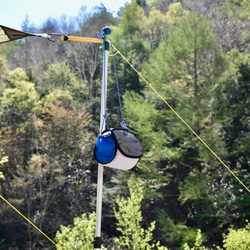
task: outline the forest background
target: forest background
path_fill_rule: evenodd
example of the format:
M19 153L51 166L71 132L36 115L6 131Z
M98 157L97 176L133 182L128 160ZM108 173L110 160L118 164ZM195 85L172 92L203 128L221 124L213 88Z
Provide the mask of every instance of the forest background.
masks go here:
M74 218L95 211L96 193L97 164L92 156L99 129L102 67L102 51L98 45L58 41L54 43L47 40L31 38L0 45L0 164L0 193L28 218L54 240L60 225L72 224ZM32 26L27 18L22 25L22 31L34 33L60 33L88 37L96 37L95 33L110 25L112 32L109 38L137 69L226 164L249 188L250 173L249 169L250 155L250 116L249 111L250 89L250 68L249 64L250 50L250 4L248 0L184 0L180 1L162 0L142 1L126 4L120 11L117 19L105 8L98 8L92 13L87 13L83 5L77 17L68 19L65 15L59 20L50 18L39 28ZM120 235L114 209L118 197L129 197L128 179L135 178L143 190L143 197L141 201L142 227L147 229L154 222L153 240L171 249L182 249L187 242L190 246L195 244L197 229L201 230L205 245L211 248L214 244L222 246L223 236L231 224L236 228L242 228L250 217L250 199L247 191L186 127L172 111L145 84L123 59L118 54L115 58L124 112L124 118L129 128L141 141L145 152L138 165L128 172L105 168L104 175L103 214L102 227L104 246L112 246L115 237ZM0 201L0 249L51 249L51 243L5 203ZM121 127L120 111L114 71L110 57L107 106L110 127Z

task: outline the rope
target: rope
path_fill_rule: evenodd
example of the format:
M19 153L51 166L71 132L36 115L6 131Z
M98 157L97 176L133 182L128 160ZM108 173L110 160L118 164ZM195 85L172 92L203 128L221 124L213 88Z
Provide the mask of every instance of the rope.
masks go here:
M232 175L250 194L250 190L247 187L236 175L221 159L205 142L189 125L172 107L159 93L142 75L139 71L135 69L135 68L122 53L118 50L117 50L115 46L113 44L114 49L117 51L116 54L120 54L120 55L129 65L143 80L158 96L174 113L187 127L205 146L217 159ZM110 40L109 43L111 43Z
M96 33L97 37L104 40L105 38L105 36L101 33L97 31Z
M117 87L118 95L119 102L121 115L122 121L121 126L122 124L122 128L126 128L126 124L127 125L124 120L122 108L121 98L120 96L119 85L117 76L117 72L115 62L115 57L112 44L110 41L110 43L112 51L113 62L115 74L116 82Z
M20 215L29 223L37 230L42 234L51 242L55 245L57 244L49 237L43 232L33 223L26 217L17 209L7 200L1 195L0 194L0 198L4 201L13 209Z

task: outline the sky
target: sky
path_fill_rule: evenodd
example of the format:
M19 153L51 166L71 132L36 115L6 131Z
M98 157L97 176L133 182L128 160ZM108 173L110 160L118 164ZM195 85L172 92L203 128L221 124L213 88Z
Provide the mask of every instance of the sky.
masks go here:
M0 25L6 26L14 29L21 30L21 26L27 15L29 19L29 23L34 25L35 27L39 28L49 17L58 18L64 14L69 17L72 16L76 16L80 9L83 5L87 7L87 12L91 12L91 11L94 6L101 6L101 2L115 17L119 9L125 5L126 2L131 3L131 0L34 0L0 0Z

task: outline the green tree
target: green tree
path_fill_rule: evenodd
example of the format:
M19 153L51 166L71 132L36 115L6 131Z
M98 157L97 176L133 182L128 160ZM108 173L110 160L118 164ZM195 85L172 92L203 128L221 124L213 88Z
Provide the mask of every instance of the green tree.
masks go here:
M61 100L66 107L73 103L77 103L81 101L84 97L84 93L86 90L86 86L81 85L80 81L77 77L72 71L68 64L64 61L58 63L49 64L47 70L44 70L41 76L36 85L36 88L39 94L43 97L47 95L52 94L56 96L58 100Z
M142 62L148 58L149 43L144 41L143 34L143 27L146 16L143 9L133 0L130 5L127 2L120 12L120 22L118 27L111 26L112 32L110 36L110 39L115 46L119 44L119 49L122 53L126 53L127 58L134 66L137 70L141 69ZM138 76L135 72L131 70L130 66L120 57L115 57L116 69L119 82L119 87L122 101L125 93L131 91L135 91L141 94L144 87L139 80ZM112 110L111 122L116 126L120 126L121 121L120 116L119 102L117 92L115 74L114 74L112 57L110 60L110 69L108 91L108 96L112 96L113 98L108 100L108 111Z
M31 156L33 147L32 134L27 131L27 127L24 121L27 121L29 113L39 113L41 109L41 104L38 93L36 91L34 83L28 81L28 78L24 70L18 68L13 71L9 72L4 83L5 86L2 97L0 98L1 106L0 112L1 116L1 129L3 138L5 141L5 152L9 155L12 151L12 161L8 163L13 164L13 169L15 169L18 161L19 163L23 162L24 158ZM23 152L23 157L20 156L21 152Z
M1 55L7 57L5 58L10 58L14 50L21 45L20 41L16 41L18 42L14 42L1 44L0 49L0 53Z
M231 250L241 248L239 249L245 250L249 249L250 245L250 234L249 227L250 229L250 224L246 220L247 224L242 228L236 229L232 226L228 229L228 233L223 234L223 248L214 245L212 249L216 249L220 250L224 249ZM204 240L202 237L201 231L199 228L197 231L196 240L194 245L195 246L191 248L187 243L185 243L184 248L184 250L209 250L211 249L204 246L202 246Z
M56 240L57 242L56 247L58 250L69 249L82 250L86 250L93 249L93 245L95 226L95 214L94 212L88 215L84 214L80 217L78 217L74 218L74 224L71 226L62 226L61 224L60 231L57 232L56 236Z
M155 222L151 223L147 230L143 228L143 219L141 211L141 205L143 197L143 188L138 183L134 175L128 181L130 193L130 197L126 198L128 199L117 197L116 202L114 205L114 211L117 221L117 229L120 234L119 238L114 238L114 242L110 247L113 249L150 249L167 250L165 246L160 246L159 241L155 244L153 243L153 235L152 233L155 228ZM95 224L95 213L88 214L90 215L85 214L74 219L74 225L70 226L62 226L56 237L57 241L57 249L92 249L93 245ZM106 249L103 246L102 249Z
M142 96L127 94L124 99L125 114L130 123L131 127L136 127L136 132L144 147L145 151L144 156L139 165L138 175L147 187L146 198L150 201L144 209L147 218L155 218L157 224L161 207L166 207L165 218L169 218L177 225L197 227L206 227L209 220L209 214L206 209L207 203L211 202L209 194L209 184L204 188L201 180L208 183L212 181L211 175L207 175L207 178L201 179L202 175L206 175L213 166L218 164L211 154L200 144L194 136L180 120L151 90L145 89ZM151 84L192 128L199 135L217 152L224 152L223 142L219 141L219 135L211 117L212 97L211 89L225 68L225 63L221 52L217 47L211 24L207 19L202 19L191 12L179 19L169 32L167 37L151 55L149 62L143 64L142 73ZM156 224L156 236L170 247L180 247L183 235L178 239L166 240L167 227L161 227ZM190 180L195 186L191 185ZM181 195L180 200L177 198Z
M86 202L82 202L80 193L84 192L91 193L91 173L88 167L92 166L92 156L93 144L91 138L92 134L88 133L88 125L91 120L89 113L83 108L79 109L73 108L74 105L70 102L74 88L74 78L70 79L65 76L70 73L65 65L61 65L65 67L65 74L63 79L67 79L73 85L69 85L69 92L60 87L57 78L49 77L44 77L46 85L50 78L52 78L55 88L42 98L36 91L35 84L29 81L25 72L21 69L17 69L8 73L3 81L3 94L1 98L1 128L2 136L0 144L10 159L1 170L5 179L1 181L2 194L6 197L31 220L50 235L54 234L62 222L67 222L80 211L88 211L91 206L91 194L86 198ZM3 240L1 247L10 247L14 240L17 246L38 247L42 244L48 244L31 226L11 212L4 206L0 213L7 219L1 225L1 233ZM53 210L57 205L59 209L56 217ZM5 232L8 227L12 228L10 234ZM59 212L62 207L64 212ZM49 226L53 220L53 226ZM64 81L64 86L68 86ZM57 98L63 102L58 101Z
M197 230L196 239L193 247L191 248L187 242L184 245L184 250L208 250L210 249L203 246L200 245L203 243L202 233L201 235L201 230L199 229ZM220 249L218 246L217 249Z
M140 69L142 61L147 57L148 44L144 42L143 37L143 30L145 26L144 22L146 17L144 10L133 0L130 4L125 4L125 6L121 8L120 17L120 23L118 27L111 26L112 32L110 38L114 45L119 44L119 49L122 52L126 51L127 56L130 61L136 68ZM122 88L132 89L138 88L138 91L140 91L140 86L137 78L128 69L129 69L126 64L122 63L121 68L117 67L119 73L119 68L122 74L119 78L123 79L128 80ZM130 81L126 74L130 74ZM133 83L137 83L135 87Z
M167 31L171 29L182 17L188 13L188 12L183 10L182 6L183 5L179 2L172 4L168 6L168 10L167 12L163 14L160 10L156 9L154 6L150 9L148 17L147 16L143 16L142 23L142 29L141 29L145 40L149 40L150 41L151 49L154 49L158 47L160 43L167 35Z
M54 103L45 103L43 112L39 119L35 114L30 114L27 121L25 123L27 131L31 131L35 136L34 140L35 150L33 154L22 161L17 161L16 166L13 163L14 158L4 170L5 181L3 184L3 193L5 197L13 198L13 204L19 209L23 211L25 215L39 227L49 235L53 235L62 223L67 223L77 214L83 211L87 212L90 208L92 199L90 194L92 193L91 180L92 176L89 168L92 160L91 153L93 149L91 137L86 128L90 121L90 115L84 110L67 110L60 105L58 101L54 101ZM28 224L24 221L18 219L19 225L15 225L16 217L12 213L6 216L7 221L3 224L3 228L7 227L11 225L24 232L22 237L18 236L18 232L12 229L12 240L19 237L19 241L16 245L24 245L27 239L27 247L38 247L44 244L48 244L43 237ZM8 244L10 239L3 233L3 236ZM81 193L87 193L89 196L82 196ZM57 212L55 215L55 208Z
M141 212L141 204L143 197L143 190L135 180L135 178L129 178L128 185L130 189L130 197L126 199L118 197L116 201L118 208L114 204L114 211L117 221L116 226L117 224L117 229L122 235L118 238L114 238L118 249L152 249L152 247L155 247L155 244L149 244L153 239L153 232L155 228L155 222L151 223L148 229L142 228L142 222L143 218Z
M21 116L21 113L24 112L34 111L35 109L39 107L39 97L37 93L36 92L34 83L29 82L28 78L26 74L21 68L14 69L16 70L10 72L7 79L7 85L3 93L3 97L1 98L2 110L10 108L12 108L14 113Z
M114 242L109 247L113 249L150 249L167 250L165 246L160 246L160 243L152 244L153 240L153 235L152 233L155 227L155 222L151 223L148 229L144 229L142 226L143 222L143 218L141 212L141 205L143 197L143 188L138 183L134 175L128 180L130 195L127 199L118 197L117 198L113 208L117 221L117 229L120 234L119 238L114 238ZM57 241L57 249L92 249L93 245L95 224L95 212L88 215L84 214L80 217L76 217L74 220L74 225L66 226L61 225L61 229L57 233L56 239ZM101 249L106 249L103 245Z
M137 1L132 1L131 4L125 4L125 5L121 10L120 14L121 18L121 22L120 26L123 32L123 35L127 36L128 34L133 40L133 36L137 33L135 32L140 32L142 23L138 21L143 18L145 14L144 13L143 9L135 2Z
M240 245L240 249L245 250L249 249L250 247L250 223L247 221L246 220L247 224L243 228L235 229L233 227L229 228L229 232L227 234L223 234L223 247L229 250L232 249L237 249Z
M250 85L250 68L248 63L249 59L249 55L240 54L237 50L233 50L227 55L228 65L228 69L220 78L214 89L214 97L213 104L214 116L217 122L221 124L220 131L220 136L225 145L226 156L224 157L230 169L238 176L241 181L247 185L247 181L249 178L248 166L249 168L249 138L250 134L248 105L249 101ZM214 182L218 187L218 191L215 209L220 216L218 218L221 224L227 225L234 223L239 226L241 226L244 220L250 217L247 207L249 206L248 197L247 199L248 193L231 175L225 173L224 177L221 177ZM228 199L221 199L220 193L224 193L224 197ZM219 167L216 171L221 171Z
M3 82L3 91L0 99L1 105L0 104L1 124L1 144L5 152L9 159L2 170L5 179L1 181L2 193L4 197L12 199L14 205L22 204L23 199L19 197L15 193L15 188L12 184L13 179L19 174L18 170L22 170L20 166L22 166L26 164L31 156L34 152L34 138L32 132L28 130L28 125L24 122L28 121L29 113L38 113L41 108L39 97L35 89L35 84L28 81L28 77L22 69L18 68L8 72L5 76ZM27 234L20 234L18 238L16 233L27 229L26 224L14 216L13 211L9 212L5 205L1 211L1 213L5 218L1 226L1 233L4 239L1 243L1 247L8 247L10 243L16 240L16 246L22 246L27 238L28 240ZM6 232L6 227L11 227L11 233L7 235Z
M227 6L227 12L231 15L233 15L243 19L247 19L249 15L250 8L250 4L249 0L227 0L225 3L226 8Z
M3 155L5 154L2 148L0 148L0 169L1 169L3 164L7 162L8 162L8 156ZM0 179L3 179L4 181L4 176L2 171L0 171ZM0 135L0 140L1 138L1 133Z

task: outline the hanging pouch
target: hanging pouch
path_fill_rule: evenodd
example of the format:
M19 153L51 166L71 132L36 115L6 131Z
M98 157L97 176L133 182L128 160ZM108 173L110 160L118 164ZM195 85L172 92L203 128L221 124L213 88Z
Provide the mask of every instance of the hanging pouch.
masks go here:
M116 152L116 145L113 138L111 131L105 131L102 133L103 134L99 136L95 146L94 155L97 161L102 164L106 164L110 162L115 158Z
M107 130L103 131L102 135L99 136L96 144L94 154L96 159L99 163L103 164L108 167L124 170L128 170L134 167L138 162L140 158L143 154L143 149L141 144L137 138L128 130L123 128L114 128L116 129Z

